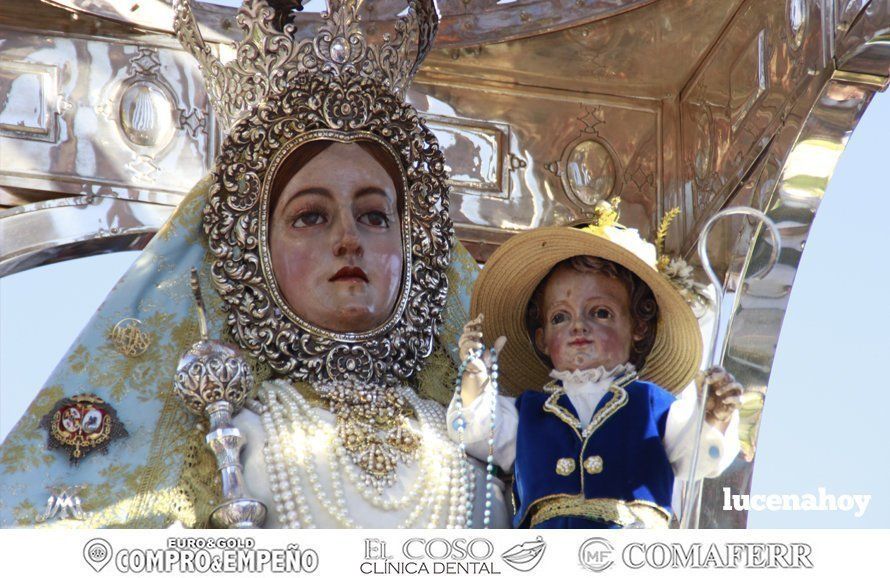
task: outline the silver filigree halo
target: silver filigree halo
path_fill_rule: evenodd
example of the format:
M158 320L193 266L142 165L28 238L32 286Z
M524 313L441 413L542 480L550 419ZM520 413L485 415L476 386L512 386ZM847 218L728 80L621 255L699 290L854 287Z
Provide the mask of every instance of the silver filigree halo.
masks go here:
M244 350L282 375L315 384L338 380L397 385L413 377L431 351L444 309L448 287L446 274L453 242L453 226L449 214L447 175L444 157L435 138L415 109L404 101L404 92L430 45L437 26L437 14L432 0L410 0L408 13L396 27L396 40L386 37L380 49L368 45L358 25L357 0L331 1L332 9L314 38L298 41L292 40L293 26L274 29L275 13L264 1L244 2L238 21L249 37L237 45L236 61L223 67L201 41L186 0L176 0L177 32L181 42L197 56L218 112L232 121L215 165L203 224L212 256L212 279L223 300L232 336ZM272 273L267 226L271 185L280 162L297 147L317 139L351 142L366 140L380 144L398 160L403 172L402 230L404 269L400 295L393 313L382 326L362 333L337 333L310 324L290 309ZM411 37L419 38L415 57L409 57L408 42Z

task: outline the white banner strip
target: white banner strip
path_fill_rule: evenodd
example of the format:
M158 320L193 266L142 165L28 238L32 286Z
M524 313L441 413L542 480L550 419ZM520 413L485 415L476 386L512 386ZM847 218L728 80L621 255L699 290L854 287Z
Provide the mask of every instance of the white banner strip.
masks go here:
M750 530L652 531L511 530L481 531L317 530L240 532L171 530L167 531L105 530L92 531L4 530L0 539L4 576L37 576L94 577L160 575L229 575L258 576L304 575L308 577L488 576L609 577L636 576L772 576L776 575L853 577L888 576L886 561L890 530L835 531L827 530L754 531Z

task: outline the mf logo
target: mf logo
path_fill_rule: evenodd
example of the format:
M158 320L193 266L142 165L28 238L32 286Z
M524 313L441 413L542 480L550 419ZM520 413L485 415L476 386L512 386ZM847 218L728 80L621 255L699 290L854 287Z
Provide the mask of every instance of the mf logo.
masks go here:
M583 543L579 550L579 559L581 566L594 572L601 572L609 568L613 563L614 548L609 541L603 538L590 538Z

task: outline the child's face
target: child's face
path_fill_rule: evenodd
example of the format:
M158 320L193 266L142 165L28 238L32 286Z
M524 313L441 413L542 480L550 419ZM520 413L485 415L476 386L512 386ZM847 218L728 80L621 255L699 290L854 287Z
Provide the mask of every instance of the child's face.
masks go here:
M619 280L602 274L576 271L569 267L560 267L551 276L544 290L542 327L537 330L535 336L537 347L549 356L555 369L572 371L604 366L608 369L628 361L633 340L642 337L634 334L628 292L624 284Z

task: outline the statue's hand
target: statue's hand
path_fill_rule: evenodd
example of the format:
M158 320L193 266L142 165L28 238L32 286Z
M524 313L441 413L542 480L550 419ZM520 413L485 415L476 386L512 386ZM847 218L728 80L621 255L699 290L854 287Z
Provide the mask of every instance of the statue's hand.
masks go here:
M466 362L472 352L478 352L485 348L482 339L483 334L481 328L483 317L481 313L479 316L465 324L463 328L463 332L459 340L459 352L462 362ZM483 373L487 372L487 367L484 361L484 356L478 357L466 364L465 371L469 373Z
M725 426L730 420L734 411L741 407L741 396L743 392L743 387L732 375L719 366L714 366L696 376L696 382L700 392L706 382L708 386L708 393L706 403L706 420L713 425L720 425Z
M480 315L464 325L462 334L459 340L459 352L462 362L466 362L473 352L484 352L480 355L466 364L461 384L462 392L462 399L465 404L471 403L482 391L487 384L494 357L491 352L485 348L481 326L484 315ZM506 337L502 336L497 339L493 345L495 352L499 353L506 343Z

